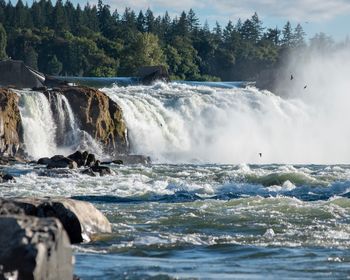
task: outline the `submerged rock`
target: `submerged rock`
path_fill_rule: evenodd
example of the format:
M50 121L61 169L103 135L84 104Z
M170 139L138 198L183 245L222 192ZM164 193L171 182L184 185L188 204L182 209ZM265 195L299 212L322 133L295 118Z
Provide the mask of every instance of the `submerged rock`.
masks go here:
M6 174L0 173L0 183L6 182L10 181L15 182L15 179L12 175L8 174L4 173Z
M100 165L100 161L98 159L93 166L83 171L82 170L82 174L93 176L97 176L95 175L98 174L101 176L113 174L112 170L109 167L103 166Z
M22 146L22 141L21 137L22 133L22 126L20 112L18 106L19 97L16 93L8 89L0 88L0 156L15 156Z
M90 241L95 233L111 233L111 225L104 215L90 203L66 198L15 198L7 201L11 202L23 210L25 214L40 217L53 217L58 218L63 225L69 236L71 243L78 243L84 241Z
M118 155L115 160L111 161L114 163L119 165L121 161L124 164L151 164L151 158L147 156L141 155Z
M39 218L21 215L19 216L0 216L0 279L16 279L35 280L50 279L54 280L65 279L73 279L72 250L67 235L59 221L54 218Z

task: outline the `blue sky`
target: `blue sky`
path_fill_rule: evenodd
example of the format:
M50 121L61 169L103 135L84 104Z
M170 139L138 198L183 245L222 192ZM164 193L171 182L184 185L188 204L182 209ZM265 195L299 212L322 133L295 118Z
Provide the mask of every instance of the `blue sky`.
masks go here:
M336 41L344 39L348 35L350 35L350 0L296 0L292 1L284 0L188 0L172 0L168 1L160 0L104 0L104 3L110 5L112 9L116 8L122 12L126 7L130 7L136 10L151 8L157 14L163 14L166 10L172 15L179 15L182 10L188 11L192 7L203 24L207 20L212 27L216 20L224 26L230 20L236 22L238 18L247 19L256 11L264 24L264 26L271 27L279 26L281 29L288 19L294 27L297 23L301 23L308 37L312 37L315 33L324 32L333 37ZM87 0L72 0L75 3L85 4ZM94 4L98 1L90 0L90 4Z

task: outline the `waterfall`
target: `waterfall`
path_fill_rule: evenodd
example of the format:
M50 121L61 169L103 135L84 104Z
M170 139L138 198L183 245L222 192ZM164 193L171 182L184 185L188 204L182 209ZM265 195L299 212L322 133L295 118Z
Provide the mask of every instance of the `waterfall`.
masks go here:
M19 104L23 127L23 137L25 150L33 159L55 154L57 150L55 139L56 139L56 126L50 106L50 103L43 93L32 91L16 91L20 96L20 102Z
M347 121L346 95L338 102L338 111L326 105L334 103L327 100L308 102L312 94L320 94L327 90L311 92L292 99L284 99L267 91L261 91L254 87L242 88L222 88L202 85L173 83L169 84L158 83L152 86L137 86L105 88L101 89L122 107L127 126L132 152L150 155L154 161L172 163L311 163L349 163L350 151L348 141L350 134L350 126Z
M100 144L86 132L80 129L76 120L72 109L66 97L61 94L49 94L48 99L44 94L40 92L21 90L16 91L20 98L19 106L23 125L23 133L24 147L27 154L34 159L51 156L58 154L67 155L77 150L86 150L95 154L100 157L104 157L103 150Z

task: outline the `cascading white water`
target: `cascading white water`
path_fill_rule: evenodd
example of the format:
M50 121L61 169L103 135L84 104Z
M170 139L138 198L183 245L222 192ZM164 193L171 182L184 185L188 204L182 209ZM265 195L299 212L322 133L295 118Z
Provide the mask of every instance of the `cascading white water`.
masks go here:
M52 156L58 154L66 155L77 150L86 150L95 154L100 158L104 157L102 148L87 132L80 130L76 121L71 107L66 97L60 94L55 94L47 98L44 94L40 92L22 90L17 92L20 96L20 110L23 126L23 134L25 150L28 155L35 159Z
M244 89L240 88L226 89L203 86L176 84L178 83L164 84L160 83L152 86L139 86L104 88L105 92L122 107L127 124L131 145L134 152L150 155L158 162L182 162L186 163L197 162L226 163L350 163L350 123L348 115L350 100L348 92L350 87L348 76L350 72L350 52L343 52L327 57L310 57L308 63L300 64L301 71L294 68L294 80L283 85L290 89L292 98L284 99L266 91L260 91L253 87ZM305 82L309 86L304 89Z
M23 127L23 138L26 152L33 158L37 158L45 156L52 155L56 152L56 145L55 141L56 133L56 127L48 99L44 95L43 93L32 91L16 91L20 96L20 110Z

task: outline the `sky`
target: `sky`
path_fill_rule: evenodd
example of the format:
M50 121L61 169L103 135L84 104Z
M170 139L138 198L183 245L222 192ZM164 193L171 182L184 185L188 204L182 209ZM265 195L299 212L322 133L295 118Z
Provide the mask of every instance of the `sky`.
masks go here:
M209 24L212 28L217 20L222 25L226 25L229 20L236 22L238 18L245 19L249 18L256 12L257 12L265 27L276 27L282 28L288 19L294 28L299 22L303 27L309 39L316 33L323 32L331 36L337 41L345 39L347 35L350 35L350 0L246 0L153 0L104 0L103 2L109 5L113 10L117 8L120 13L124 12L125 7L129 7L137 11L149 8L157 15L163 15L167 10L171 16L179 15L183 10L188 11L191 7L200 19L202 24L207 20ZM71 0L75 4L79 3L83 5L88 1L84 0ZM89 4L96 4L98 0L89 0Z

